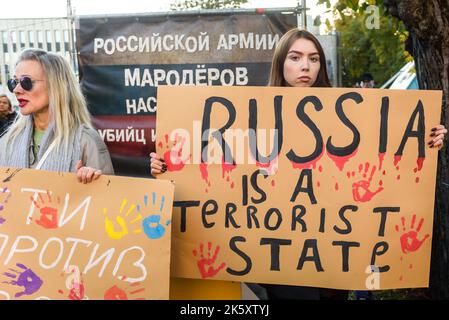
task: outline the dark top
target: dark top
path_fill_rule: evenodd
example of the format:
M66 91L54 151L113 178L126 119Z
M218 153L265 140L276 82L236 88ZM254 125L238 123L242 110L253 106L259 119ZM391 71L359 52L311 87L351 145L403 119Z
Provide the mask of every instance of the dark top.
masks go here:
M7 130L14 121L16 117L16 112L14 112L10 114L5 118L0 118L0 136L2 136Z

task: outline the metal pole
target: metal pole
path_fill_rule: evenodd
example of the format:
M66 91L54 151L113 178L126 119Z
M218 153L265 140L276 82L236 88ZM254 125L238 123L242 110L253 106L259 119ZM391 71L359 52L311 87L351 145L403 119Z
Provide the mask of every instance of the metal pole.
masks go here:
M302 29L301 12L301 7L300 0L297 0L296 13L297 23L297 27L298 29Z
M73 15L71 3L71 0L67 0L67 19L68 23L69 43L69 53L73 70L76 74L78 73L76 60L77 60L76 54L75 53L75 49L73 37Z
M303 25L303 29L306 30L307 30L307 11L306 0L302 0L302 13Z
M297 0L297 9L296 7L297 15L297 25L299 29L307 30L307 13L306 0Z

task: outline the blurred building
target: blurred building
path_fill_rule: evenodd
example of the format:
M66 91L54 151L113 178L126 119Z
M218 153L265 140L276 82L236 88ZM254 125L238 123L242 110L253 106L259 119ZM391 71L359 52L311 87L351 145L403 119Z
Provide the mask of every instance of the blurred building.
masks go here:
M0 83L3 84L2 93L7 93L6 82L11 77L18 54L25 48L38 48L57 53L65 57L73 66L74 61L71 56L72 49L68 20L67 18L39 18L37 19L0 19Z

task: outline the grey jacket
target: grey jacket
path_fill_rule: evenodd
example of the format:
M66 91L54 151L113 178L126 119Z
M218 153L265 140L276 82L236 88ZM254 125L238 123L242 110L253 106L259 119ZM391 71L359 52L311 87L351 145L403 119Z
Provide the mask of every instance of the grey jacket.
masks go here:
M114 171L109 152L104 142L96 130L89 128L83 126L83 130L81 134L80 144L81 148L81 159L84 166L90 167L101 170L102 174L109 175L113 175ZM29 149L29 158L30 168L35 168L38 163L34 156L33 150L34 144L32 139Z

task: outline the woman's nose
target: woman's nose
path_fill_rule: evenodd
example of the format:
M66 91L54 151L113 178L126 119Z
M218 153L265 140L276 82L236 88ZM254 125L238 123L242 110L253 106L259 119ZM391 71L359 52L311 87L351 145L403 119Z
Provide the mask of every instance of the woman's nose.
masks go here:
M301 70L306 71L308 71L310 67L308 59L302 59L301 62Z
M20 82L17 82L17 83L13 91L14 94L16 94L23 91L22 86L21 88Z

